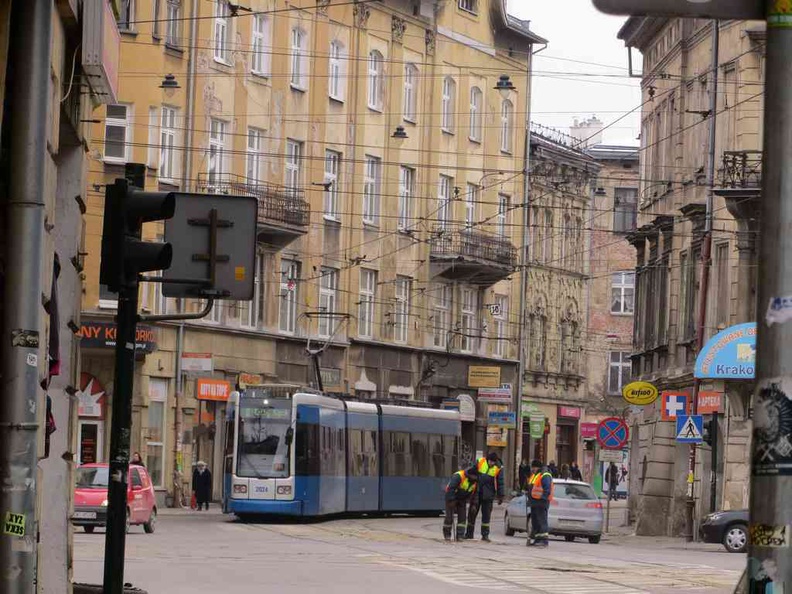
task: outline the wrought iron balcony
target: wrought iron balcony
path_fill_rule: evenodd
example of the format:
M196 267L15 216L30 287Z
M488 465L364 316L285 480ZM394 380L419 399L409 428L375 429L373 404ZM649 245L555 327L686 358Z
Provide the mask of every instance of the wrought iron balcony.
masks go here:
M723 163L721 171L721 187L725 188L738 189L742 188L747 189L760 188L762 175L762 151L752 150L747 150L743 151L723 151Z
M259 240L278 248L282 248L306 233L309 222L310 211L308 202L304 197L302 190L296 190L269 183L252 181L247 178L231 174L204 176L199 175L196 190L202 192L236 195L256 196L258 203L258 234Z
M517 259L516 249L508 239L482 231L469 229L453 230L446 228L436 228L430 240L430 258L433 276L438 276L453 280L459 280L474 284L488 286L506 278L515 270Z

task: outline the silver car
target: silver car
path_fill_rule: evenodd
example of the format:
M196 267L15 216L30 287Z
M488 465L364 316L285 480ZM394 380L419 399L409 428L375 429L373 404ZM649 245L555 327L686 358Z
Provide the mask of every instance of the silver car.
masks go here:
M603 526L603 506L590 485L578 481L554 479L554 497L549 510L549 532L553 535L564 536L566 540L571 542L577 537L586 537L592 545L600 542ZM520 495L513 498L508 505L504 517L505 535L511 536L518 532L526 532L526 502L525 495Z

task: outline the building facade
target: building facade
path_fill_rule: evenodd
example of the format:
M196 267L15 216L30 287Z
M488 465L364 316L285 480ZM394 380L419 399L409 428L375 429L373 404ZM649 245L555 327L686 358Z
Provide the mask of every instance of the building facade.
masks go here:
M262 381L318 385L307 349L319 350L321 379L325 391L360 400L390 400L459 408L463 419L463 459L492 447L506 460L513 456L511 432L487 430L487 411L511 407L517 380L518 247L522 241L521 214L531 47L544 41L507 13L502 1L454 2L438 7L428 2L341 3L256 0L247 9L224 2L127 3L122 17L121 88L117 105L109 106L93 130L86 237L86 288L83 300L82 351L83 389L96 395L97 406L81 419L80 460L105 459L112 395L112 352L105 337L113 331L114 296L98 284L104 186L122 175L125 162L147 164L146 188L254 195L259 201L256 288L253 302L220 302L203 321L144 324L139 334L132 441L151 471L160 499L169 502L177 485L187 491L191 464L203 458L215 472L215 497L220 497L226 400L231 389ZM201 301L165 299L156 285L143 285L140 304L144 313L194 312L202 307ZM180 88L160 84L165 74L173 74ZM143 232L154 239L162 229L153 224ZM502 76L509 76L505 90L494 89Z
M696 337L703 266L710 268L705 314L705 339L736 324L755 320L755 244L761 168L761 130L764 27L763 23L728 21L719 24L718 83L714 88L711 69L713 30L711 21L631 17L623 27L619 37L643 54L643 110L638 230L628 237L637 251L635 325L632 361L633 378L650 381L684 407L682 399L692 395L694 366L698 352ZM685 529L689 448L676 441L676 424L665 420L662 399L633 418L631 453L631 506L636 515L638 534L681 534ZM740 509L748 506L750 420L748 399L752 386L751 379L717 380L703 378L700 390L711 392L721 408L711 418L717 422L716 456L708 445L699 446L693 489L696 521L711 510L711 469L716 471L715 509ZM713 189L712 258L701 263L707 193ZM707 128L715 122L715 175L712 189L707 185ZM710 109L711 93L717 93L715 114Z

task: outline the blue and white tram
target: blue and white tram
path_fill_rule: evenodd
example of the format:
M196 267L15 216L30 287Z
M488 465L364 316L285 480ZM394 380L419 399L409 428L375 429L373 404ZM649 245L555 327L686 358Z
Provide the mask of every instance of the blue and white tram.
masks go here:
M444 506L443 489L449 476L458 469L460 425L458 412L344 401L296 388L263 386L248 389L240 394L231 414L224 489L224 510L239 515L282 515L312 517L343 513L439 512Z

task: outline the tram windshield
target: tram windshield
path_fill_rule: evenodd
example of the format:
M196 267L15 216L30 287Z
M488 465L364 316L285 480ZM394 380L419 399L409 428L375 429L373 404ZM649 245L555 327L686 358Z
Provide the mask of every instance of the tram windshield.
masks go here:
M239 402L239 440L237 462L237 475L241 477L266 478L283 478L289 476L289 455L293 434L291 426L291 400L271 398L243 398Z

